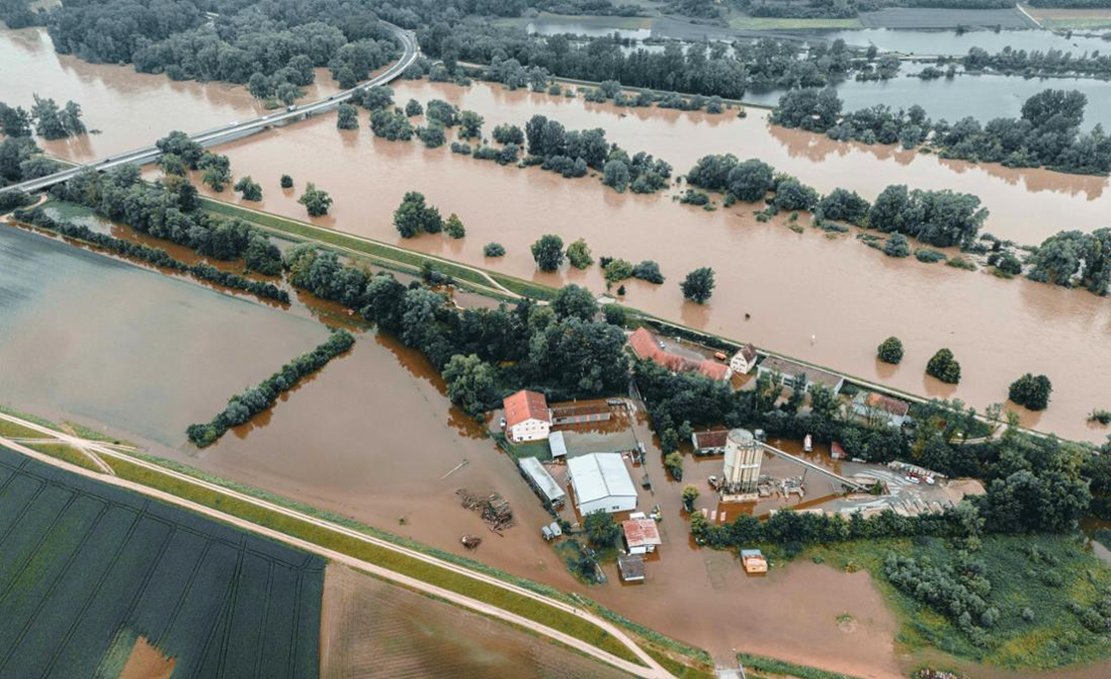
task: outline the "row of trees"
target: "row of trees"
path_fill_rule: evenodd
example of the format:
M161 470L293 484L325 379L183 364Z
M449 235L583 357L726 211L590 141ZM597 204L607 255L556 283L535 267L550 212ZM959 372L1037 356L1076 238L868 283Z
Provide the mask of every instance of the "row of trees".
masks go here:
M972 245L988 213L975 195L945 191L910 190L904 185L889 185L871 205L856 193L838 188L822 198L814 189L783 173L776 173L773 167L755 158L741 161L731 154L703 156L686 174L688 183L693 186L726 194L725 204L729 205L738 200L749 202L765 201L777 211L809 210L813 212L817 223L830 219L917 238L922 242L942 247Z
M1006 46L1000 51L992 54L979 47L973 47L961 61L967 71L980 71L990 69L997 72L1009 74L1019 74L1025 77L1039 77L1080 74L1089 76L1106 77L1111 74L1111 55L1094 52L1075 55L1070 51L1051 49L1046 51L1017 49Z
M298 356L259 384L231 397L225 409L207 423L189 425L186 432L190 440L199 447L206 447L216 442L229 428L246 423L255 415L273 406L281 394L292 389L306 377L322 369L329 361L350 349L355 343L354 337L345 330L337 329L331 332L327 340L310 352Z
M309 4L286 0L271 2L244 2L216 7L220 15L210 20L196 3L185 0L161 0L136 3L129 0L107 0L95 3L68 3L48 11L44 17L57 51L100 63L133 63L140 72L165 73L173 79L217 80L248 84L254 96L265 99L276 97L288 102L296 98L299 88L314 82L313 67L327 67L346 89L395 57L397 49L390 32L379 21L374 9L366 4L342 7L327 3Z
M84 134L87 130L82 120L82 111L80 105L70 99L62 108L51 98L42 98L34 94L34 103L29 113L20 106L12 107L0 101L0 129L6 137L26 137L31 135L33 129L35 134L47 140L51 140Z
M125 164L102 175L90 170L52 188L51 193L60 199L91 207L99 214L111 220L127 223L138 231L191 248L201 255L223 260L244 258L248 269L269 275L280 272L280 252L261 231L241 219L227 219L209 214L199 209L196 188L183 178L169 175L160 183L152 185L141 182L139 168Z
M983 125L974 118L966 117L951 125L944 120L930 122L921 106L895 111L885 104L842 114L842 102L833 89L804 88L788 92L781 97L770 119L776 124L824 133L833 139L892 144L899 143L909 149L926 143L945 157L980 162L998 162L1009 167L1045 167L1066 173L1106 175L1111 172L1111 139L1098 124L1088 133L1079 132L1088 98L1082 92L1048 89L1033 95L1024 102L1020 118L996 118Z
M261 298L273 300L286 304L290 301L289 294L272 283L253 280L232 272L224 271L206 263L187 264L169 255L165 250L95 232L87 226L67 221L55 221L41 207L30 210L15 210L14 217L19 221L52 231L66 237L86 242L104 250L175 272L188 274L202 280L232 289L251 293Z

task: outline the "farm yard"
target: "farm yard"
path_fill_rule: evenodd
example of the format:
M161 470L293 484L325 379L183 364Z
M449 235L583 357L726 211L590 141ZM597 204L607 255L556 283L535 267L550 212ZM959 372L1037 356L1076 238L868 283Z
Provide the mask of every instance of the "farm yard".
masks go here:
M320 610L325 560L141 496L94 482L0 448L0 619L0 677L144 677L314 677L318 675Z

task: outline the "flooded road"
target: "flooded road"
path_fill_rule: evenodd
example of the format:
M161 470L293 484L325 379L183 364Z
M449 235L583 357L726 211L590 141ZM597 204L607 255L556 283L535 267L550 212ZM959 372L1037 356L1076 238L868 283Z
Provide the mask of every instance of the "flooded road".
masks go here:
M1050 408L1039 415L1024 413L1024 423L1071 438L1102 441L1109 430L1087 426L1086 415L1109 399L1103 380L1091 380L1092 366L1111 366L1111 305L1090 293L887 257L847 235L830 238L820 231L791 232L782 219L757 224L750 204L709 212L676 204L668 195L617 194L594 179L568 180L536 168L521 170L463 157L416 143L389 142L372 137L364 113L360 130L337 132L333 116L324 116L223 146L237 175L250 174L265 188L262 209L304 220L305 209L295 201L304 182L313 181L336 199L331 214L315 223L557 286L572 281L600 292L606 288L599 268L539 274L527 247L543 233L557 233L567 242L584 236L595 255L657 260L668 279L663 286L628 281L626 303L659 316L814 362L920 395L960 398L979 408L1005 400L1009 383L1027 371L1048 374L1055 387ZM609 137L629 150L649 150L683 167L705 152L725 152L762 157L826 191L843 184L872 197L886 184L903 180L922 188L952 188L979 193L994 213L987 230L1022 241L1032 241L1063 226L1059 216L1069 214L1069 228L1093 229L1106 224L1111 205L1105 179L972 165L883 147L843 145L804 133L765 126L756 110L746 119L650 110L617 111L610 107L477 85L467 90L451 85L399 82L395 100L447 98L486 117L486 131L502 121L525 122L534 112L553 116L571 128L605 126ZM420 191L444 213L457 212L468 230L462 241L431 234L402 242L392 225L392 213L406 191ZM714 297L704 306L684 302L677 284L689 270L710 265L718 277ZM926 361L941 347L950 347L963 367L962 383L954 389L923 375ZM875 361L875 347L888 335L899 335L908 349L903 364L895 368ZM507 247L501 260L485 259L481 249L492 240ZM281 172L293 172L299 189L282 193L276 182ZM1052 348L1031 353L1030 346Z
M19 105L30 111L34 94L55 99L61 106L69 99L81 105L86 126L101 133L39 143L49 153L78 162L102 158L147 145L175 129L193 133L225 125L232 121L264 115L265 109L244 87L223 83L173 82L167 76L136 73L131 66L86 63L71 55L57 54L45 29L31 28L18 30L0 30L0 99L11 106ZM340 91L326 69L316 69L316 83L304 89L306 95L299 101L311 101Z

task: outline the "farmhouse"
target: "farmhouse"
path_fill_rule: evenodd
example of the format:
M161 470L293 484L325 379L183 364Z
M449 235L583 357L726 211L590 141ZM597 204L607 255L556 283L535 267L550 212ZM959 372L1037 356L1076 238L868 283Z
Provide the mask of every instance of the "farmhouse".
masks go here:
M544 394L526 390L522 390L502 400L505 414L505 432L510 441L517 442L543 440L548 438L551 425L551 417Z
M728 429L716 429L694 432L691 437L695 455L700 456L721 454L725 452L725 447L728 434Z
M714 380L728 380L732 374L730 366L709 358L698 359L670 352L663 348L658 340L646 328L640 327L629 338L628 342L637 358L650 360L672 372L696 372Z
M902 427L908 416L909 406L907 402L874 392L861 392L854 398L852 407L855 413L864 420L870 422L881 422L885 421L892 427Z
M650 518L632 518L622 523L628 554L642 554L654 552L662 543L656 522Z
M553 509L560 509L565 503L566 495L552 476L536 457L527 457L519 460L519 466L522 474L529 484L545 503Z
M793 388L796 377L801 374L805 380L804 391L808 391L812 384L822 384L830 388L836 395L844 384L844 377L828 371L779 357L770 356L758 365L758 374L763 376L766 372L775 375L780 375L785 386Z
M598 511L612 512L629 511L635 509L637 502L637 491L621 455L617 453L593 453L567 459L568 475L574 492L576 506L582 516Z
M756 364L757 358L757 353L755 347L749 343L741 347L730 360L729 367L734 374L744 375L751 371Z

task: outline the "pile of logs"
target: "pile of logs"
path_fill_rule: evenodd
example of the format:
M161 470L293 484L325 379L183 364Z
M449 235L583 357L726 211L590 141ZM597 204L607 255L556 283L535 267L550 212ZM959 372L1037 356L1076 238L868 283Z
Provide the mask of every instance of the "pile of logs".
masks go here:
M500 535L501 530L512 527L515 523L512 510L508 502L496 493L485 496L476 495L464 489L457 489L457 494L461 499L461 503L464 508L479 512L490 530Z

